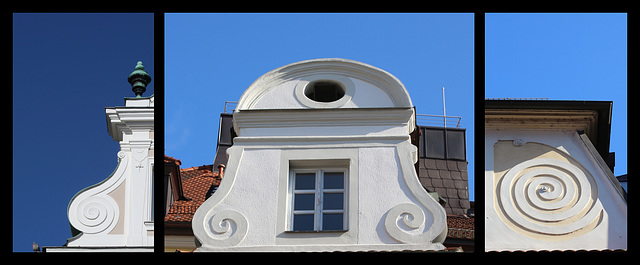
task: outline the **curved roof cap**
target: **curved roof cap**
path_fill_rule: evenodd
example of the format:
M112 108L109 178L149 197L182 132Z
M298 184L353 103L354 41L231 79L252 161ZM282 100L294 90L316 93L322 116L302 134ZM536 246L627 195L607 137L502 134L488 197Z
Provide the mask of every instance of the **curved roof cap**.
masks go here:
M256 109L294 109L317 108L376 108L385 107L408 108L413 107L409 94L402 83L393 75L379 68L357 61L338 58L327 58L302 61L290 64L273 70L261 76L248 87L240 98L236 111ZM329 86L336 85L334 89L341 90L335 98L327 100L316 100L309 91L313 92L318 82L329 82Z

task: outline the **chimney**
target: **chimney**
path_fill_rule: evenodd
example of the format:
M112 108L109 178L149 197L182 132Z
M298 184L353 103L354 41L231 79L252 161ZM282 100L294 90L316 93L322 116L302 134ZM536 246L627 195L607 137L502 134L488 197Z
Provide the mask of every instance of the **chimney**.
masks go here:
M225 166L224 164L220 164L219 163L218 168L219 177L222 179L224 175L224 170Z

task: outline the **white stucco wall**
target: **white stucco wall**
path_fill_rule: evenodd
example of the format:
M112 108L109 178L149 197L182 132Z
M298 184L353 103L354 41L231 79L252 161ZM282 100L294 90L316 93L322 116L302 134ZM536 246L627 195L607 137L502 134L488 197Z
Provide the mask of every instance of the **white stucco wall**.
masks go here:
M303 234L294 234L283 232L282 225L278 221L288 220L287 204L282 198L288 196L286 187L289 180L289 167L282 167L292 155L283 160L281 156L282 152L312 152L312 157L323 156L330 158L335 157L330 148L325 147L311 151L304 151L303 147L282 149L236 145L231 153L242 152L236 167L230 159L229 164L232 169L228 170L217 192L200 209L211 209L206 218L194 218L194 222L208 222L218 213L230 210L241 214L247 224L242 238L236 245L216 244L218 240L223 241L239 232L237 220L229 219L227 225L231 228L222 233L205 232L210 242L203 243L214 247L201 247L199 251L289 251L368 250L439 249L443 246L428 242L407 244L390 236L385 220L390 210L398 205L407 204L417 205L425 215L425 221L416 229L408 227L400 220L396 221L397 226L410 236L420 237L433 228L434 220L433 214L441 214L444 220L444 209L427 207L413 195L417 190L408 188L406 178L418 178L414 175L405 175L400 166L397 146L387 145L379 147L348 148L356 154L351 161L350 167L358 169L348 171L356 173L347 177L353 179L346 192L348 202L347 215L355 220L350 220L347 233ZM194 231L201 228L200 224L194 223ZM322 241L313 237L322 236ZM285 215L276 217L277 212ZM312 160L322 163L322 159ZM283 240L290 236L292 240ZM404 217L405 213L396 217ZM301 238L310 240L297 240Z
M384 217L389 210L399 204L406 203L421 205L417 200L413 199L413 195L404 182L404 176L398 165L395 148L381 147L376 148L360 148L360 170L361 174L359 190L360 194L366 194L361 197L359 212L360 211L361 220L358 238L360 243L367 244L397 244L398 241L389 236L384 225ZM407 233L417 235L425 232L432 225L432 218L431 214L427 208L421 207L427 218L425 223L420 225L419 229L411 229L405 226L400 221L400 226L406 229ZM374 234L370 231L376 231Z
M236 178L234 185L228 196L221 203L219 210L233 209L244 214L249 224L249 228L246 238L237 246L266 246L275 244L275 218L266 218L277 212L278 179L279 171L278 167L279 161L280 150L259 149L255 150L246 150L243 154L236 174L241 177Z

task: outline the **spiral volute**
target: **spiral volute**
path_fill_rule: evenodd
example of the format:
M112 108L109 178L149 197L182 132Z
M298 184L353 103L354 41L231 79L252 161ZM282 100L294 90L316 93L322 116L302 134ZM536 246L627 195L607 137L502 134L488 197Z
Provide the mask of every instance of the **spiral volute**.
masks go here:
M566 235L585 228L600 216L602 212L602 206L597 201L597 190L595 182L592 177L575 165L556 159L533 159L518 164L509 170L500 181L498 201L505 216L515 225L532 233L556 236Z

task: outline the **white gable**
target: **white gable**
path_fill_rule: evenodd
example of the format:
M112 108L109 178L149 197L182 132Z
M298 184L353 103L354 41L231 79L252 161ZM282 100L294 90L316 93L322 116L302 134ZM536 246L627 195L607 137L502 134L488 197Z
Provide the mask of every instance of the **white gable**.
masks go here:
M536 250L578 250L627 249L627 215L626 202L620 193L619 185L585 133L588 129L595 136L595 122L606 117L598 117L597 112L586 109L578 103L569 102L564 106L558 102L537 102L538 109L527 106L518 108L490 109L485 114L485 250L491 251ZM569 109L566 105L574 104L580 109Z
M234 129L237 134L227 152L229 157L225 175L217 191L198 208L192 223L194 235L202 245L197 251L335 251L380 250L436 250L445 248L442 243L446 234L446 215L444 209L422 188L413 165L417 162L417 148L411 144L409 135L415 128L415 113L407 91L397 79L385 71L359 62L342 59L318 59L295 63L276 69L257 79L243 94L234 113Z
M154 128L153 96L145 98L125 98L126 107L106 107L107 124L109 134L120 144L121 149L117 154L118 164L114 172L103 181L78 192L70 201L67 212L74 237L68 239L66 247L51 247L46 251L99 251L103 250L110 251L153 251L154 235L153 204L152 187L154 159L153 152Z

